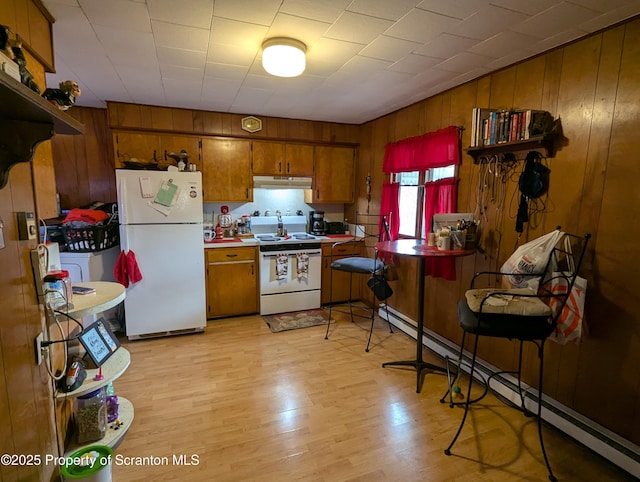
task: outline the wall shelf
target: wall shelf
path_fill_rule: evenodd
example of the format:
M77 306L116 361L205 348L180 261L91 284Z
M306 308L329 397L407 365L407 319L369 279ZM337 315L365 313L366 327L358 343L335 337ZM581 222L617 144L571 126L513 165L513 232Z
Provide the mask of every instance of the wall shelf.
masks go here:
M84 125L68 115L34 92L4 72L0 72L0 130L4 133L0 143L0 188L4 187L8 181L8 174L11 167L19 162L28 162L32 159L35 149L40 142L50 139L55 134L84 134Z
M544 157L553 157L555 153L554 150L554 140L549 136L537 136L524 141L518 141L495 144L487 145L479 147L470 147L466 149L467 153L474 158L474 163L479 163L486 162L494 156L502 154L512 154L517 159L524 159L529 152L536 151L540 153Z

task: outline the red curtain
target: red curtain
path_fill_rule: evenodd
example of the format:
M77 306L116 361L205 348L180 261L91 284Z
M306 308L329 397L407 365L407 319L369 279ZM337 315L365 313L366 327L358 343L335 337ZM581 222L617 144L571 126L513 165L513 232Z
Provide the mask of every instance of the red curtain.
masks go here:
M424 223L427 231L431 230L433 214L456 212L457 190L457 179L453 178L447 178L425 184L425 214ZM425 258L425 275L429 275L446 279L446 280L456 280L455 265L455 258Z
M387 216L387 223L389 227L390 239L386 239L386 234L383 235L384 231L384 227L382 223L382 217L380 220L380 231L381 235L380 239L386 241L393 241L398 239L399 225L399 190L400 184L396 182L384 182L382 188L380 214Z
M449 127L414 137L403 139L394 143L388 143L385 149L385 155L383 163L383 172L388 173L419 171L460 163L458 128L454 125Z

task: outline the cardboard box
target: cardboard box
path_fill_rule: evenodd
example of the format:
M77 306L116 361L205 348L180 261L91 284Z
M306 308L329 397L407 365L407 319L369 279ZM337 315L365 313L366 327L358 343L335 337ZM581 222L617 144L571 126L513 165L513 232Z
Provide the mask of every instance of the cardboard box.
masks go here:
M21 81L20 77L19 68L18 64L14 62L6 55L2 52L0 52L0 70L1 70L19 82Z

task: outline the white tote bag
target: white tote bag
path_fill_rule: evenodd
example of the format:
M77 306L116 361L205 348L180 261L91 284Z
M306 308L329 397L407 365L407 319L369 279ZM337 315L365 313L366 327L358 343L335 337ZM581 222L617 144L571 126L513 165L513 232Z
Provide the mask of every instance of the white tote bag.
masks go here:
M548 260L553 249L565 233L557 229L549 233L539 237L518 247L515 252L511 255L503 265L500 271L503 273L508 274L507 279L514 288L522 288L529 287L537 290L537 286L532 286L533 277L523 275L542 275L547 265Z

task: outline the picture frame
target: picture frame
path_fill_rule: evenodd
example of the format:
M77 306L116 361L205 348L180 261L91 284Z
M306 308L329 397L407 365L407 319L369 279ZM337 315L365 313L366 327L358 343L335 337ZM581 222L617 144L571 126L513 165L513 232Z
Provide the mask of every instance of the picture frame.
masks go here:
M89 356L97 368L104 364L117 350L120 346L120 343L107 324L102 320L98 320L86 328L78 338Z

